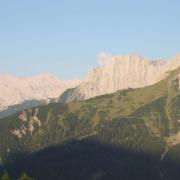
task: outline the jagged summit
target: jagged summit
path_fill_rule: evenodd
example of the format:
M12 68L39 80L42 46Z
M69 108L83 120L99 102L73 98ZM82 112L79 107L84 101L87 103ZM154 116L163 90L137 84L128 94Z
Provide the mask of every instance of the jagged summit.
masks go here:
M57 98L62 92L68 88L71 88L76 86L81 82L78 80L70 80L66 81L58 79L57 77L51 74L47 73L43 74L41 74L36 76L30 77L20 77L14 76L9 74L0 76L0 110L3 110L10 106L22 103L29 100L45 100Z
M167 76L167 72L175 69L180 66L180 56L176 56L169 61L161 60L150 60L143 57L139 55L133 54L128 55L118 56L113 56L109 58L103 66L92 69L88 74L84 81L76 88L64 93L60 98L60 102L64 102L76 100L82 100L101 95L115 92L119 90L131 88L136 88L145 87L154 84L158 82Z

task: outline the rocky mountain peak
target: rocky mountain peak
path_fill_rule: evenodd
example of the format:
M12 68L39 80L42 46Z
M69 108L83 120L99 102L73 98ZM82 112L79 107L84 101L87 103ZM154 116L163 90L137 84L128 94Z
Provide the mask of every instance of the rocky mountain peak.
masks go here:
M91 70L88 74L85 80L76 88L71 91L73 92L68 92L69 97L65 98L63 95L63 99L66 99L66 101L79 100L87 99L93 97L109 93L117 92L115 91L125 89L132 88L136 88L145 87L157 83L168 75L166 72L176 69L180 66L180 56L176 56L176 57L169 61L161 60L162 59L154 60L150 60L139 55L133 54L128 55L116 56L110 57L103 66L97 67Z
M50 99L54 99L58 98L60 94L68 88L72 88L77 86L80 82L80 80L68 80L66 81L58 79L57 77L51 74L47 73L43 74L31 77L19 77L11 75L6 75L0 76L0 111L5 109L9 106L10 106L22 103L29 100L42 100L47 101Z

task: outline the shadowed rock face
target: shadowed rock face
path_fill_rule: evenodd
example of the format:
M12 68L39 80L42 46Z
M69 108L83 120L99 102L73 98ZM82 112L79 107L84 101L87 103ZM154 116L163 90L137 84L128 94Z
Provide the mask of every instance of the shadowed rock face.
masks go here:
M167 77L167 72L175 69L180 66L180 57L178 56L169 61L161 61L163 60L151 61L149 60L137 55L128 55L126 56L116 56L111 58L108 63L107 63L102 67L96 68L90 71L85 80L78 87L68 91L68 94L66 91L60 98L60 102L64 102L82 100L91 98L97 96L115 92L119 90L131 88L136 88L145 87L154 84Z

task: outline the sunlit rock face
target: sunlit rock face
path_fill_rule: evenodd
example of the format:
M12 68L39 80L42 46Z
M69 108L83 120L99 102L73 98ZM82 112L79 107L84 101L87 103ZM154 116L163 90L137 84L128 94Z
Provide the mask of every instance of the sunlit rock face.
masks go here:
M153 60L146 59L138 55L127 55L125 56L114 56L107 62L103 66L92 69L88 74L85 80L76 88L64 93L60 98L60 102L64 102L78 100L82 100L91 98L97 96L115 92L119 90L131 88L136 88L145 87L156 83L163 79L167 76L167 72L175 69L180 66L180 56L176 56L176 57L169 61L159 60Z
M22 103L29 100L43 100L48 102L50 98L51 99L55 99L58 98L60 94L68 88L72 88L78 85L81 82L78 80L72 80L65 81L61 80L54 76L50 74L43 74L38 76L30 77L17 77L10 75L8 75L0 76L0 111L7 109L8 106L10 106Z

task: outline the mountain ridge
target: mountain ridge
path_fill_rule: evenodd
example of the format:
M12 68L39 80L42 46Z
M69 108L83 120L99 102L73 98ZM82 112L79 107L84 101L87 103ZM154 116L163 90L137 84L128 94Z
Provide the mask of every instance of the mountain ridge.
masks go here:
M55 76L49 73L45 73L36 76L28 77L19 77L11 75L4 75L0 76L0 111L6 110L9 106L18 105L19 105L27 101L33 100L44 101L48 102L51 99L57 99L58 97L62 92L68 88L77 86L80 82L80 80L61 80L59 79Z
M175 69L180 66L180 56L178 55L168 61L159 60L153 61L146 59L139 55L126 55L122 56L114 56L110 58L108 62L103 66L95 68L90 71L83 82L79 85L71 90L70 89L65 92L60 96L59 101L64 102L82 100L88 99L97 96L110 93L117 92L115 91L131 88L136 88L145 87L156 83L167 77L167 72Z

